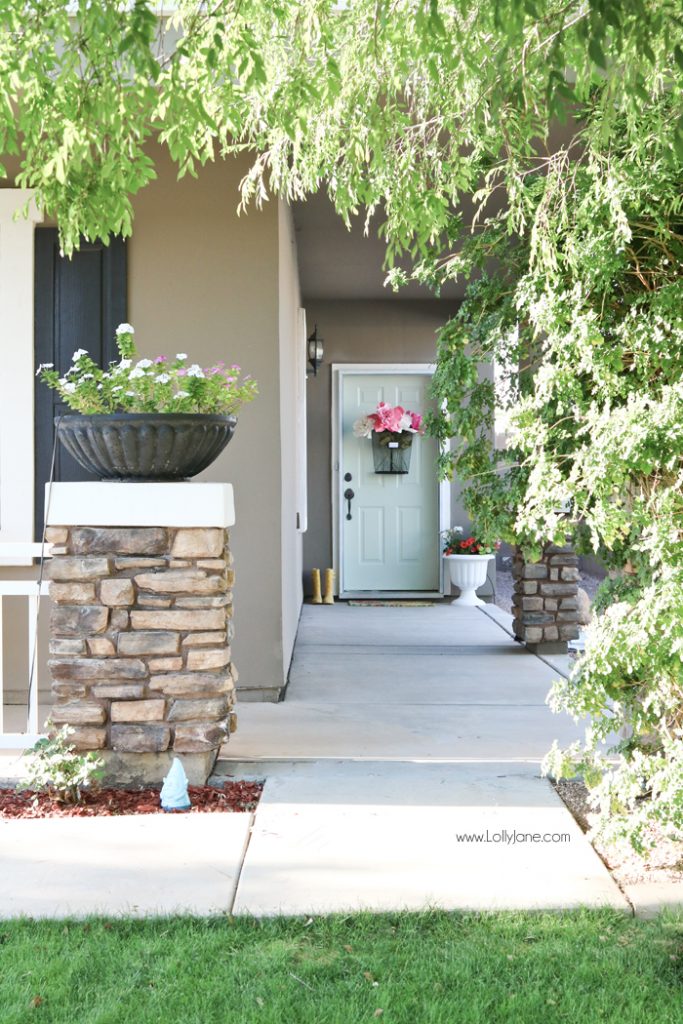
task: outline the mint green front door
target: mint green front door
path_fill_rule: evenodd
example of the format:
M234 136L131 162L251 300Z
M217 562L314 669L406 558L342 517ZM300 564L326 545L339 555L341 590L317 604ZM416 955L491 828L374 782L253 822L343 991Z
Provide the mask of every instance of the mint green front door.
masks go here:
M374 411L378 402L383 401L425 414L433 405L428 393L431 377L427 374L368 374L346 373L342 379L341 424L340 497L348 490L353 490L348 520L349 502L344 499L340 519L342 592L355 593L365 591L394 592L438 591L440 582L439 525L439 492L436 468L437 444L433 438L413 436L410 471L405 475L375 474L371 439L354 437L353 424L360 417Z

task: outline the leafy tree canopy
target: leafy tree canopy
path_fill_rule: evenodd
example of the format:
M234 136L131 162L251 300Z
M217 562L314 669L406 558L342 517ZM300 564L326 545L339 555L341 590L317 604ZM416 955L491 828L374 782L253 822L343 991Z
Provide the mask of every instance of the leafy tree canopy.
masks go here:
M67 252L78 239L132 231L131 197L155 175L147 141L155 136L167 145L182 175L208 159L247 148L255 154L252 171L244 183L244 199L262 199L270 189L298 198L325 186L343 217L382 206L390 247L421 251L453 225L461 196L518 175L542 153L551 120L598 90L607 132L617 113L632 120L665 92L680 100L683 32L678 0L217 0L211 3L188 0L164 7L149 0L6 0L0 7L0 154L21 153L20 185L35 189L38 204L57 218ZM682 148L683 123L673 133L667 125L665 146Z

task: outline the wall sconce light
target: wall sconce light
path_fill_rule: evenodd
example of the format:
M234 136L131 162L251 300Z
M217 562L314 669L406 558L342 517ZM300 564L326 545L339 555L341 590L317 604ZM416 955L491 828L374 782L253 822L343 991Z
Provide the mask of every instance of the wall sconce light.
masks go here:
M317 376L317 369L323 361L324 355L324 340L318 336L317 327L316 323L313 332L307 337L307 358L314 376Z

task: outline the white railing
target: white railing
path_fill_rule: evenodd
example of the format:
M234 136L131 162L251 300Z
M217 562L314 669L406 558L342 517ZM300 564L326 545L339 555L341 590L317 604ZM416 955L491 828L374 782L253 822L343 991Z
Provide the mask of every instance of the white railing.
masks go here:
M48 595L49 585L47 580L14 578L9 577L9 567L19 564L25 565L34 559L40 559L41 554L50 558L51 545L20 543L0 543L0 749L22 749L33 745L40 737L39 704L40 662L37 645L38 641L37 628L40 598ZM26 731L20 732L5 731L5 661L3 617L4 609L4 598L25 597L28 605L28 639L26 664L28 668L20 690L26 693L25 708L27 712Z

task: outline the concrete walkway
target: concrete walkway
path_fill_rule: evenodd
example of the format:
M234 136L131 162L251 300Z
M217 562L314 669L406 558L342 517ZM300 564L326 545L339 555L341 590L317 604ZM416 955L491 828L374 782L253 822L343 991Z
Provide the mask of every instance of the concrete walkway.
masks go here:
M354 910L418 910L430 907L483 910L518 909L566 909L581 906L608 906L627 911L628 903L548 783L529 765L324 762L294 766L268 778L238 886L233 912L259 915L312 914Z
M548 782L539 776L539 762L555 737L565 744L581 735L581 727L548 711L544 700L556 672L523 649L484 611L450 605L421 608L352 607L304 607L287 697L280 705L240 705L238 729L217 767L218 776L267 777L263 797L255 816L194 815L183 818L76 819L30 822L0 822L0 916L108 913L232 912L264 915L435 907L481 909L609 906L629 911L628 903Z
M238 706L239 731L229 740L220 770L228 771L234 761L241 772L263 761L331 758L383 760L480 761L540 761L556 737L563 745L583 736L583 726L549 711L544 701L557 672L511 639L499 624L478 608L460 608L457 603L430 607L304 606L285 701L279 704L245 704Z
M436 906L451 909L571 908L581 905L629 908L626 900L548 782L539 776L539 763L556 737L565 745L582 736L583 726L551 713L544 701L557 671L513 641L506 629L511 620L502 614L452 605L425 607L305 606L284 703L241 705L238 728L218 766L219 774L268 776L236 894L234 913L295 914L365 909L382 910Z

